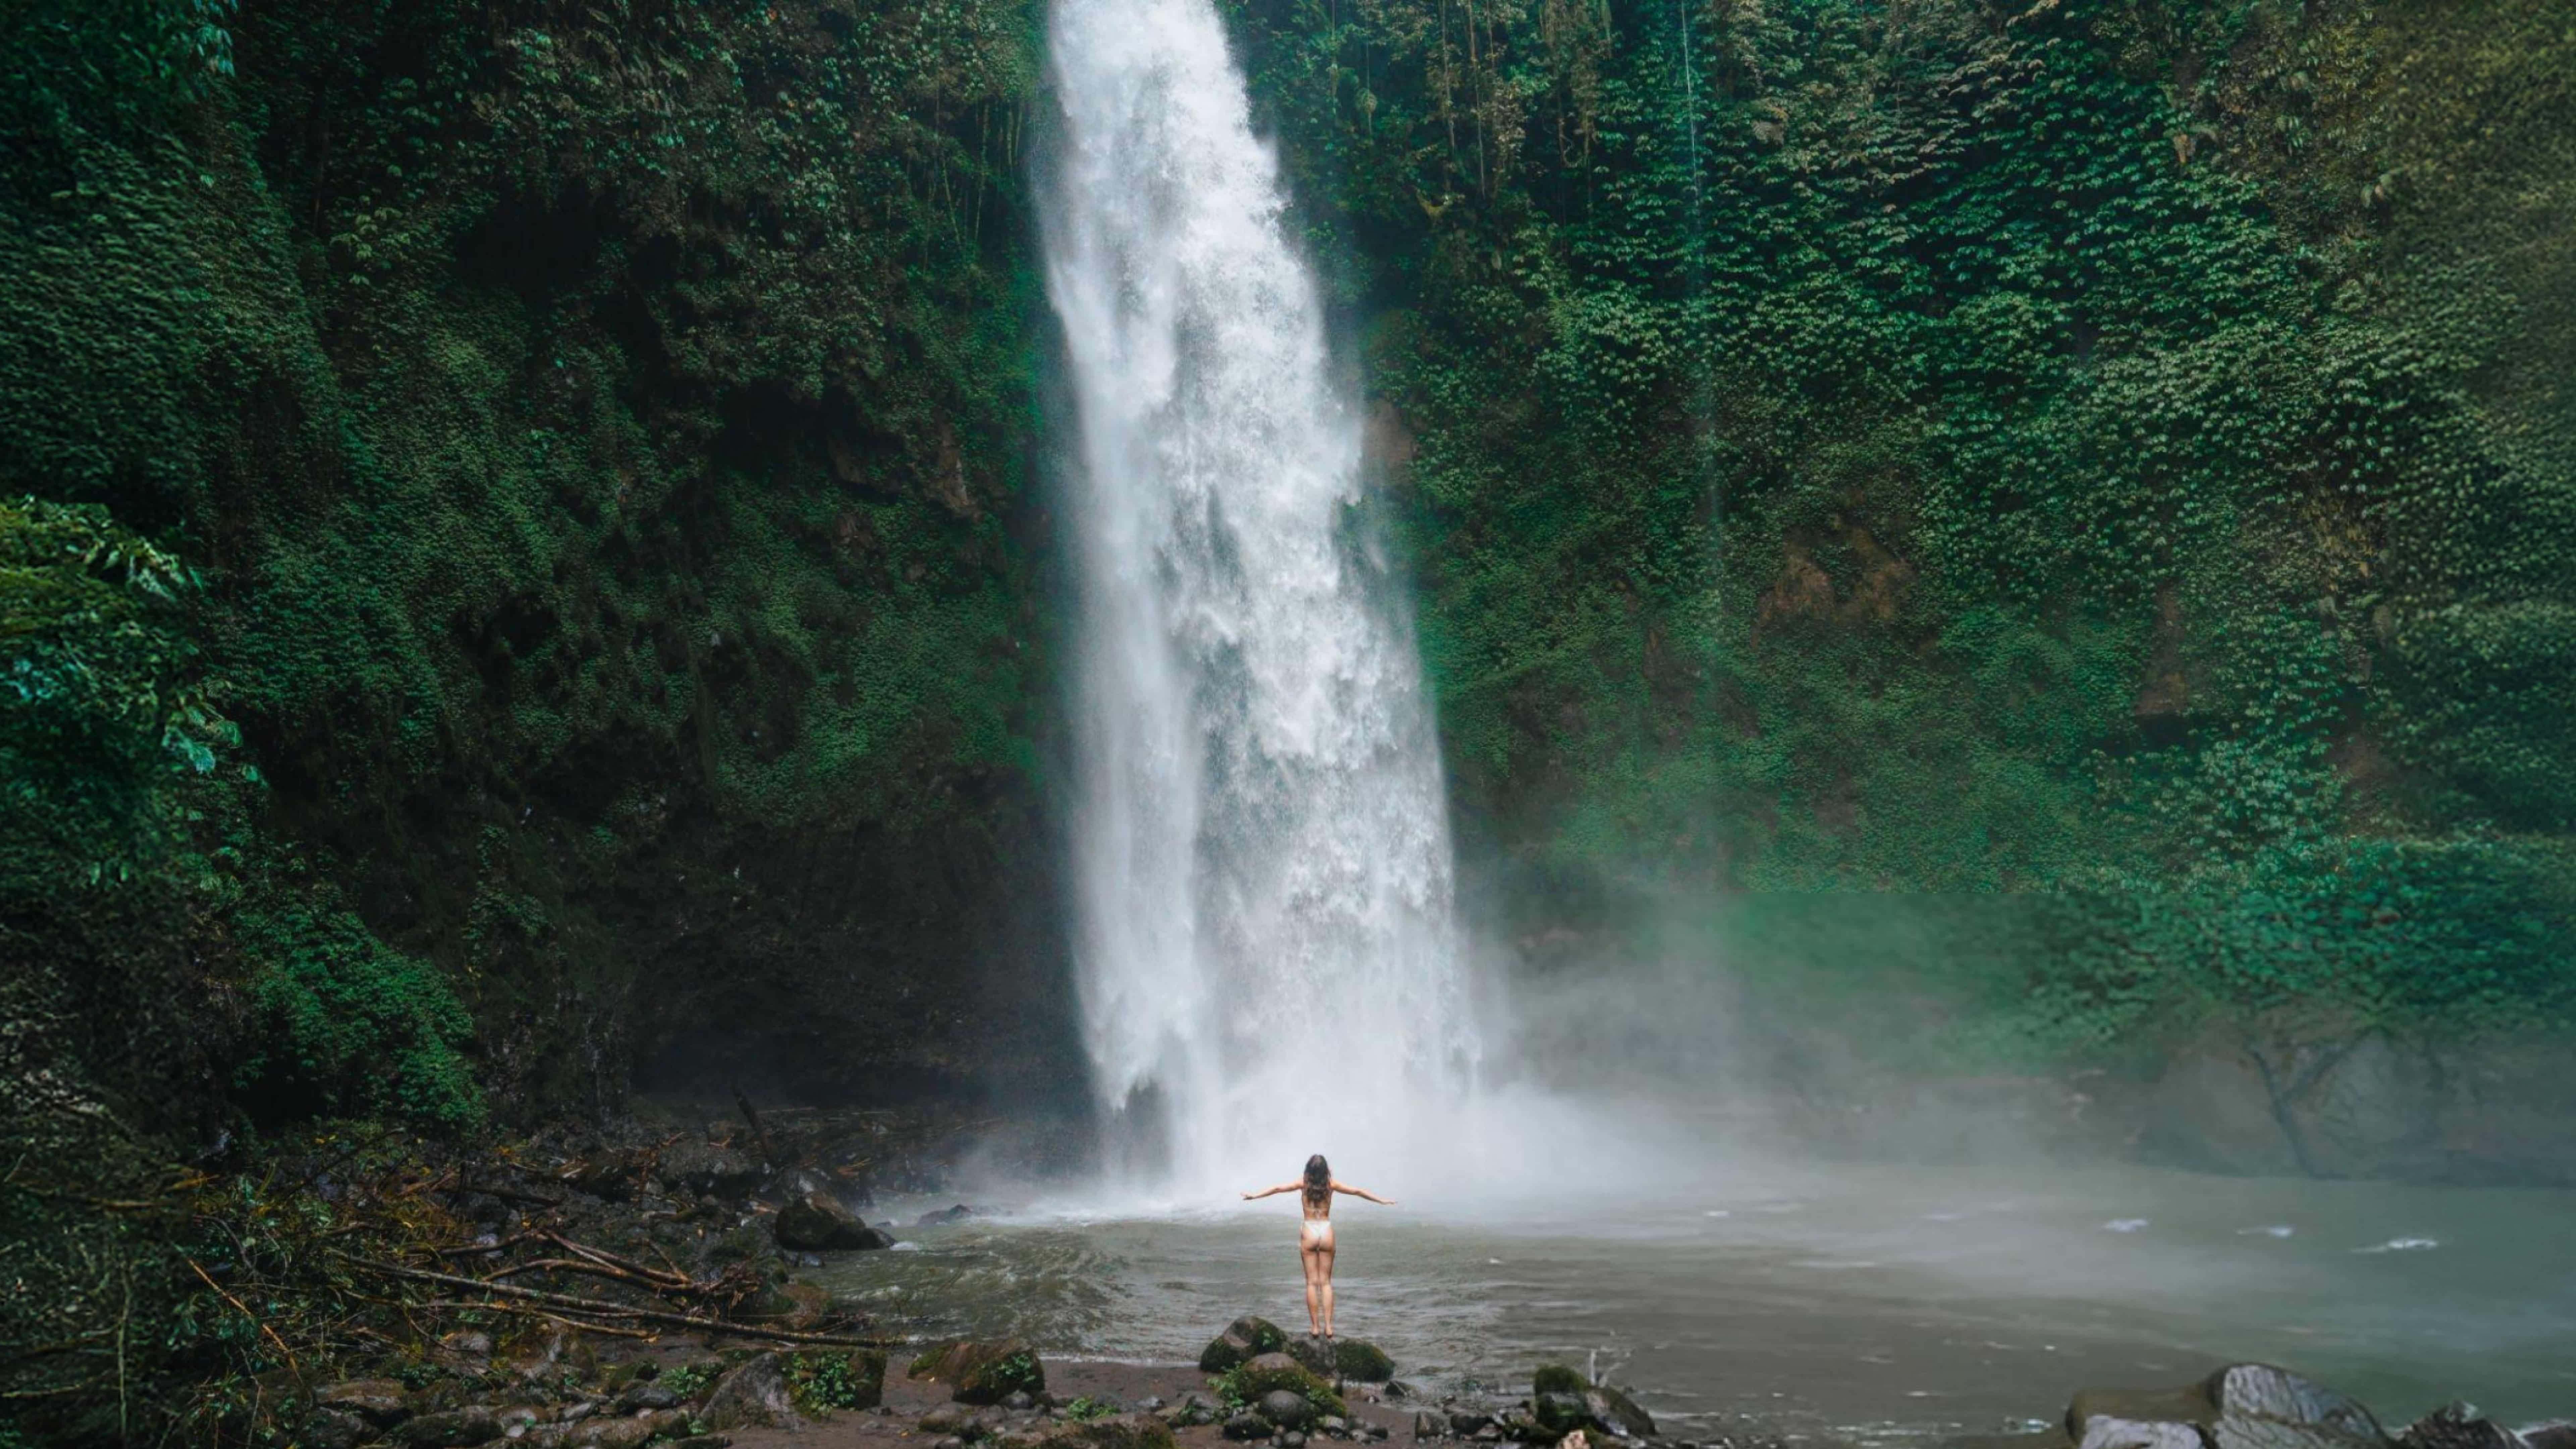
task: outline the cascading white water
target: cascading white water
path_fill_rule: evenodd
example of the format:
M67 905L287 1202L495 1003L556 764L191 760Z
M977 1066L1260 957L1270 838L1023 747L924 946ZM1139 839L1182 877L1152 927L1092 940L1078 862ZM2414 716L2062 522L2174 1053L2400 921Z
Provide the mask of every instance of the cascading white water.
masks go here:
M1317 285L1287 240L1276 158L1251 132L1245 88L1210 0L1054 0L1049 47L1063 118L1043 214L1050 294L1067 338L1081 444L1070 488L1081 553L1075 841L1082 1004L1097 1086L1110 1113L1180 1190L1289 1177L1310 1150L1333 1152L1340 1166L1425 1148L1472 1075L1479 1046L1452 912L1452 863L1437 751L1407 620L1360 520L1359 420L1332 379Z

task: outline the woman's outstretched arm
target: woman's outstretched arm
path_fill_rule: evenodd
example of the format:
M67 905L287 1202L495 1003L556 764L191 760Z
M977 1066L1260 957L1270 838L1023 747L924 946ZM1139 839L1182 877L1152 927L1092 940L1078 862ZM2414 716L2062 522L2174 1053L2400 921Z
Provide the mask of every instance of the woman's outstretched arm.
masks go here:
M1397 1204L1392 1200L1383 1198L1366 1190L1334 1180L1331 1185L1334 1192L1356 1196L1378 1204L1392 1206Z
M1301 1181L1291 1181L1256 1191L1245 1191L1241 1195L1244 1200L1255 1200L1274 1195L1298 1191L1303 1186Z

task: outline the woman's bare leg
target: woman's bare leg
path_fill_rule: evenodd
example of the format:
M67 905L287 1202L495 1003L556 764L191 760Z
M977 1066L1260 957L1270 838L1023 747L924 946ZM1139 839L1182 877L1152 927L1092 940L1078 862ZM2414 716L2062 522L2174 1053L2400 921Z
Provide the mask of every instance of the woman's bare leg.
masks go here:
M1329 1258L1322 1254L1312 1245L1301 1244L1299 1256L1305 1284L1305 1296L1310 1322L1310 1335L1322 1332L1329 1303Z
M1319 1262L1317 1276L1320 1282L1322 1332L1329 1341L1334 1335L1334 1291L1332 1281L1335 1250L1332 1244L1328 1241L1318 1246L1312 1256Z

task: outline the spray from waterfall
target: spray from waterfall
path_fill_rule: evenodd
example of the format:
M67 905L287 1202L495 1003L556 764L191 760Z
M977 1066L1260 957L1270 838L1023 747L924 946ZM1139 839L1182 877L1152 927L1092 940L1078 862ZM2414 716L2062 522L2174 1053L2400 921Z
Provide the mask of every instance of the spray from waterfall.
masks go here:
M1079 564L1080 620L1075 670L1077 946L1085 1034L1112 1141L1129 1176L1186 1194L1279 1179L1314 1150L1351 1170L1429 1148L1472 1079L1480 1048L1452 906L1452 860L1437 747L1401 592L1361 520L1361 432L1351 403L1334 384L1317 285L1289 242L1275 157L1252 133L1245 90L1211 0L1055 0L1049 51L1063 121L1044 195L1048 288L1066 338L1079 440L1068 483Z

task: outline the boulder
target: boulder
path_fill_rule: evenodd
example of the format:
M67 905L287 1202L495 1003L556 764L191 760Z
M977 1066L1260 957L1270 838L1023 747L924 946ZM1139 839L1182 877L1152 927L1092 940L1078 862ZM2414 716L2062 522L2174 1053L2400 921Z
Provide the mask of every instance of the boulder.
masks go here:
M403 1387L395 1381L380 1379L361 1379L332 1384L321 1389L315 1395L318 1405L352 1414L379 1429L389 1428L411 1416Z
M1625 1393L1605 1383L1589 1387L1583 1395L1593 1426L1614 1437L1639 1439L1652 1438L1658 1433L1653 1419Z
M2518 1436L2532 1449L2576 1449L2576 1422L2564 1421L2554 1421L2524 1428Z
M2474 1406L2456 1402L2431 1413L2403 1430L2395 1440L2402 1449L2528 1449L2522 1437L2484 1417Z
M1260 1355L1280 1352L1288 1346L1287 1335L1277 1325L1256 1316L1241 1316L1205 1348L1199 1361L1200 1372L1214 1374L1224 1373Z
M987 1341L958 1341L936 1347L915 1358L906 1373L910 1379L926 1379L951 1385L951 1398L963 1404L996 1405L1015 1390L1038 1394L1046 1387L1042 1365L1035 1352L1019 1339Z
M996 1449L1174 1449L1175 1441L1171 1428L1160 1419L1145 1414L1116 1414L1094 1419L1050 1422L1035 1433L1006 1436L999 1440Z
M785 1381L782 1357L774 1352L764 1352L745 1360L717 1380L697 1417L708 1429L725 1430L749 1426L782 1426L795 1422L793 1403Z
M1331 1379L1337 1374L1337 1357L1328 1343L1318 1335L1310 1335L1302 1338L1293 1338L1288 1341L1283 1351L1311 1372L1322 1378Z
M703 1141L684 1140L662 1150L659 1157L659 1174L667 1181L691 1195L705 1195L723 1199L738 1198L750 1192L763 1176L760 1165L744 1154Z
M1412 1427L1413 1437L1418 1440L1443 1438L1449 1431L1449 1423L1440 1416L1429 1412L1418 1412L1413 1416Z
M854 1212L828 1193L812 1191L782 1207L775 1218L774 1232L778 1245L784 1249L825 1251L883 1249L892 1246L892 1238L865 1223Z
M1363 1383L1385 1383L1393 1378L1395 1365L1390 1356L1372 1342L1355 1339L1339 1339L1336 1344L1334 1370L1340 1378Z
M1225 1439L1240 1442L1254 1442L1270 1439L1274 1427L1259 1414L1246 1409L1224 1420L1220 1432Z
M463 1408L413 1417L400 1424L391 1435L394 1441L408 1449L457 1449L485 1443L500 1436L502 1427L497 1415L486 1406L468 1406Z
M2385 1449L2388 1441L2374 1419L2355 1401L2282 1369L2262 1364L2239 1364L2220 1369L2198 1384L2159 1390L2084 1390L2070 1403L2065 1428L2076 1449Z
M1226 1377L1236 1396L1246 1403L1256 1403L1269 1393L1282 1389L1298 1394L1319 1411L1347 1417L1348 1408L1330 1385L1284 1352L1262 1354L1230 1371Z
M1590 1410L1582 1393L1556 1391L1535 1393L1532 1402L1532 1413L1538 1425L1553 1435L1564 1435L1586 1428L1591 1422Z
M1472 1411L1452 1411L1447 1416L1448 1431L1460 1437L1470 1437L1494 1423L1490 1415Z
M1285 1388L1264 1392L1256 1406L1258 1412L1276 1426L1288 1429L1302 1429L1317 1417L1315 1409L1304 1394Z
M959 1203L948 1208L924 1213L916 1219L916 1226L931 1226L949 1224L968 1219L976 1215L974 1209L965 1204Z
M376 1436L376 1430L359 1414L326 1406L317 1406L306 1418L300 1441L310 1449L351 1449Z
M1555 1393L1579 1395L1591 1385L1583 1374L1566 1365L1549 1363L1540 1365L1533 1373L1532 1392L1534 1397Z

